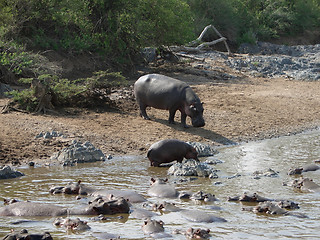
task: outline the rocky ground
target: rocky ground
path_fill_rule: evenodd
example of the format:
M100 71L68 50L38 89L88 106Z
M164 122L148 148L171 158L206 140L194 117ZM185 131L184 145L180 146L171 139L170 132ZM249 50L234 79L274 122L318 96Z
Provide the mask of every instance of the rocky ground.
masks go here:
M168 125L168 111L152 109L147 110L152 120L144 120L139 116L134 98L132 94L132 86L114 91L111 97L117 104L117 109L102 109L98 110L76 109L63 109L54 114L45 115L29 114L14 111L4 114L0 114L0 162L17 164L31 161L48 162L50 157L56 152L70 145L72 140L89 141L106 155L140 154L145 155L149 146L156 141L167 138L176 138L186 141L201 142L217 146L293 134L320 126L320 81L320 66L319 45L293 47L273 45L262 43L255 48L244 46L240 53L229 56L223 53L213 51L195 55L197 60L186 59L180 64L152 64L146 70L138 72L139 76L151 72L160 73L183 80L189 83L204 103L206 126L202 128L192 128L184 129L180 124L180 113L176 114L176 125ZM52 138L37 137L39 133L53 130L62 134ZM1 98L0 103L0 108L6 104L9 99ZM131 85L137 79L130 79Z

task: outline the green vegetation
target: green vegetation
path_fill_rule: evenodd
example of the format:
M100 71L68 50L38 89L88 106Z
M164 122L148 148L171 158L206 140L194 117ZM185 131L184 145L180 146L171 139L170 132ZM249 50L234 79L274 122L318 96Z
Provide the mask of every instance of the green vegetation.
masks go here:
M306 30L312 30L319 29L320 25L320 0L228 0L224 1L214 0L188 0L189 3L195 15L195 29L198 34L205 25L212 24L216 26L228 39L239 44L243 42L249 42L264 41L283 36L288 36L301 35Z
M20 78L19 82L30 85L30 87L21 91L14 90L9 93L15 103L17 103L19 107L28 111L35 111L43 99L44 95L50 96L50 105L55 106L71 106L92 107L103 106L111 100L108 97L111 91L112 87L119 86L126 84L125 78L118 72L99 71L94 73L92 77L80 79L73 81L53 75L47 74L40 75L37 79L29 78ZM50 106L44 106L48 110L52 110Z
M108 89L124 81L117 73L103 72L93 73L91 78L72 81L60 78L58 69L52 67L47 59L36 52L52 50L73 55L88 53L102 56L116 69L131 69L141 48L148 46L157 47L163 45L184 44L196 38L206 25L213 24L234 46L244 42L254 43L284 36L302 35L305 30L314 30L319 31L320 23L320 0L163 0L46 0L0 0L0 75L3 69L12 74L17 78L33 78L43 81L43 76L50 76L50 88L55 92L59 99L59 103L63 105L69 102L68 96L74 98L81 93L86 92L88 97L97 97L91 90L91 96L88 89L102 87ZM29 105L35 102L34 95L31 91L22 93L14 92L14 99L29 98ZM117 82L109 81L107 85L103 80L108 74L108 79L117 76ZM5 76L0 76L0 82L4 82Z

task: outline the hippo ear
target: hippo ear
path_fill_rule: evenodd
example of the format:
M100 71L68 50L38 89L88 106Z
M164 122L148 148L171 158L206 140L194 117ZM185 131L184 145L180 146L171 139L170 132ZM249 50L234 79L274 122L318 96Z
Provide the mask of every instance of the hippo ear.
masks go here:
M148 222L146 221L144 221L144 225L147 225Z
M152 176L151 181L153 183L156 181Z

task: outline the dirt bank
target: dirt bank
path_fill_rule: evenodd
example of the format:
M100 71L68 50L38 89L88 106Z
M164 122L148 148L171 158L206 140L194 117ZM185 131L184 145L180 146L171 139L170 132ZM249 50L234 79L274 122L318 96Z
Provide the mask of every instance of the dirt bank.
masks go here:
M216 77L207 75L199 76L194 72L182 71L173 68L157 69L157 71L188 82L194 89L204 103L206 126L202 128L182 128L180 124L180 113L176 114L176 125L168 125L168 111L149 109L148 113L152 121L143 120L139 115L133 97L129 97L119 101L120 110L106 110L101 112L79 109L66 109L58 114L52 115L37 115L14 112L0 115L0 161L3 163L37 161L45 162L55 152L68 145L71 139L88 140L107 155L139 154L145 155L148 148L153 142L167 138L176 138L187 141L197 141L217 145L221 145L246 141L268 138L295 133L320 126L320 113L319 109L320 99L320 82L311 82L299 81L282 78L271 79L250 77L238 72L234 72L225 66L213 61L216 69L215 73ZM68 138L56 138L52 139L34 138L38 133L54 130L62 133ZM7 99L0 99L0 108L5 105ZM229 74L234 77L224 79L225 74Z

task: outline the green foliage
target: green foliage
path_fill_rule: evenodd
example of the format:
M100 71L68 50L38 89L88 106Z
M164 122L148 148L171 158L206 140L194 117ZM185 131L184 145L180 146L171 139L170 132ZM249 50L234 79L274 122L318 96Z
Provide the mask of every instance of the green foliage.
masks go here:
M12 42L8 44L9 43L0 42L0 64L7 67L10 71L17 75L21 74L24 70L28 68L33 64L33 60L29 55L24 49L22 46L15 44Z
M17 103L21 108L31 112L32 110L33 112L36 108L38 103L38 99L35 97L34 96L34 91L31 89L25 89L27 90L20 91L14 90L9 93L12 96L13 100L13 101L17 102Z
M4 29L0 29L0 36L12 37L22 39L28 39L28 43L33 45L33 47L39 47L47 49L64 50L76 52L87 51L99 52L109 56L117 63L124 64L130 63L131 56L138 52L141 46L166 44L183 43L191 39L192 35L192 19L189 7L184 0L154 0L150 1L142 0L124 0L112 1L90 0L64 0L60 1L54 0L43 1L39 0L0 0L0 24Z
M57 106L75 106L94 107L100 105L104 105L110 101L108 96L110 93L112 88L122 86L127 84L126 79L122 76L120 72L99 71L94 73L93 77L82 79L78 79L73 81L59 77L55 75L47 74L40 75L37 79L39 81L44 85L48 87L50 93L54 99L53 103ZM39 103L39 99L35 95L35 90L32 86L33 78L22 78L18 80L25 84L31 84L31 88L20 91L15 90L8 93L19 106L19 107L28 111L34 111Z
M295 27L294 31L297 32L302 31L306 29L312 29L319 28L320 26L320 1L318 0L295 0L295 4L291 6L291 10L293 11L294 17L293 23Z
M101 89L110 89L113 87L117 87L125 85L127 82L124 76L122 76L120 72L119 72L97 71L99 72L94 72L94 74L92 77L88 78L85 79L86 87L88 90Z
M212 24L220 30L225 37L234 42L255 42L258 40L267 40L285 35L300 34L305 30L319 28L320 26L320 4L319 0L230 0L223 1L215 0L188 0L195 17L196 32L199 33L207 24Z
M229 39L235 39L236 37L239 26L239 19L236 13L236 9L234 8L233 1L207 0L189 0L188 2L192 10L194 15L194 19L195 31L198 36L205 26L212 24L225 36ZM216 36L210 36L213 38L219 38Z

